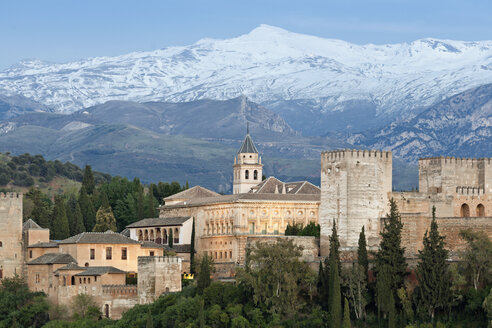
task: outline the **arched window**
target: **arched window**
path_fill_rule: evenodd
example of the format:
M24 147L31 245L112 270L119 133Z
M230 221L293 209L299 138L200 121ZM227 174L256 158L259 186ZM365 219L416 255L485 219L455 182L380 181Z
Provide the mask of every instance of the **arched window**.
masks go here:
M179 229L177 228L175 228L173 235L174 240L173 242L177 244L179 243Z
M138 239L139 241L143 241L143 237L142 230L138 230Z
M109 304L105 304L104 309L104 313L106 318L109 318Z
M465 203L461 206L461 217L470 217L470 210L469 206Z
M477 207L476 211L476 215L479 217L481 217L485 216L485 208L483 204L479 204Z
M245 170L245 179L249 179L249 170Z
M254 180L258 180L258 171L256 170L254 170Z

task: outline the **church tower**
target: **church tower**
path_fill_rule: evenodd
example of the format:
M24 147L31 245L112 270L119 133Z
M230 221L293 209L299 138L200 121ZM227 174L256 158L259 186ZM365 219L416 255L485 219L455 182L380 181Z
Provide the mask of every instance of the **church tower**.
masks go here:
M233 181L233 194L246 193L250 191L250 189L258 184L262 181L262 169L261 158L257 150L249 133L249 126L247 132L247 133L240 149L234 159L234 163L233 168L234 172Z

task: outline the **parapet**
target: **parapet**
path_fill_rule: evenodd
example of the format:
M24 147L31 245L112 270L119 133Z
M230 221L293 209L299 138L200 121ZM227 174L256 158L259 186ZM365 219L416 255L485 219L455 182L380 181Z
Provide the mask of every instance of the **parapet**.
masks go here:
M488 165L492 164L492 158L465 158L455 157L443 156L434 157L422 158L419 159L419 164L436 165L447 165L447 164L455 166L457 165L464 166L469 166L473 167L481 163Z
M115 295L132 295L132 294L136 295L137 293L137 285L102 285L102 290L104 294Z
M386 160L392 158L392 151L368 150L344 149L343 150L323 151L321 154L322 159L329 160L343 160L352 158L365 159L381 159Z
M142 265L153 262L158 263L171 263L169 264L176 263L180 263L182 262L182 258L177 256L139 256L138 259L138 265Z
M456 193L460 195L481 195L485 194L485 189L480 187L466 187L458 186L460 187L456 187Z
M23 194L22 193L10 192L4 193L0 192L0 199L9 198L18 198L22 199L23 198Z

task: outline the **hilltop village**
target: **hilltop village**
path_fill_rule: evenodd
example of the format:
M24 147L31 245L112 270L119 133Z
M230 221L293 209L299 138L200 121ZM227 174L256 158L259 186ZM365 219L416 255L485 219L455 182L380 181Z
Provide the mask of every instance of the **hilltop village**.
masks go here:
M456 259L456 253L465 245L458 233L464 228L484 231L492 238L492 158L468 159L445 157L419 159L419 192L392 192L392 153L387 151L359 150L326 151L321 154L321 187L315 186L307 181L283 182L273 177L263 179L262 159L248 132L233 162L233 195L220 195L199 185L165 198L159 209L159 217L147 218L129 225L121 232L86 232L61 240L49 240L49 229L44 229L32 220L22 221L22 194L0 194L0 279L17 275L24 277L32 291L44 291L53 304L65 304L78 294L88 294L94 297L104 316L119 319L123 312L137 304L151 303L162 294L181 290L182 274L190 272L191 233L195 229L195 247L197 256L208 255L213 259L215 267L214 278L226 281L234 279L236 269L244 265L248 247L259 242L272 242L282 238L289 239L303 248L302 259L316 269L320 260L328 255L331 230L334 221L338 227L342 262L349 263L353 260L361 227L365 227L368 249L377 250L384 218L389 209L389 199L395 199L403 222L402 241L410 264L422 246L422 238L430 223L434 206L440 231L445 236L451 259ZM307 225L312 222L321 226L320 238L305 236L284 236L287 225ZM169 252L169 238L173 238L172 256ZM129 278L137 279L137 284L127 284Z

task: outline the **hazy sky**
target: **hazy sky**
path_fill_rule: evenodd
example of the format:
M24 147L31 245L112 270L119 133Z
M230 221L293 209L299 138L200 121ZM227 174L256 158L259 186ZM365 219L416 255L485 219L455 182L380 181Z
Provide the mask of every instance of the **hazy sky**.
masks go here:
M204 37L228 38L247 33L262 23L281 27L291 31L344 40L360 44L408 42L425 37L466 40L492 40L492 0L364 0L314 1L306 0L278 1L236 0L218 1L208 0L196 1L174 0L170 1L80 0L38 1L0 0L0 71L23 59L38 59L56 62L62 62L88 57L122 54L133 51L159 49L167 46L191 44Z

